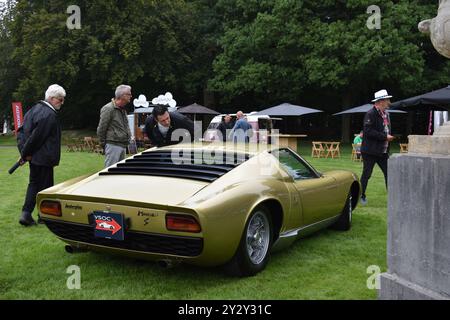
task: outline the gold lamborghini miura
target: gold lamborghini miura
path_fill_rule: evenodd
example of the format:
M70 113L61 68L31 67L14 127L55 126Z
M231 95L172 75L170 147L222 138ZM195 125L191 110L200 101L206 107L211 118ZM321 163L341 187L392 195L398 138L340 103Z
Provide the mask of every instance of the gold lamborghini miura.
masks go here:
M319 229L330 227L340 230L350 230L352 211L356 206L360 195L360 182L353 172L339 170L320 173L291 149L272 146L226 145L212 143L207 145L176 145L168 147L149 149L122 161L93 175L75 178L38 193L37 202L41 218L54 234L68 244L65 249L69 252L80 250L96 250L155 260L165 265L181 262L205 266L225 265L231 273L242 276L254 275L265 268L271 252L287 246L296 239Z

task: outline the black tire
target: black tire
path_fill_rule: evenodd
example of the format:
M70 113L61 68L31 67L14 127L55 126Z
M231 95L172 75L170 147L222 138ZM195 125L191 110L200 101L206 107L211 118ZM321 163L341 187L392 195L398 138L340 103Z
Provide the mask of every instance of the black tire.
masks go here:
M233 258L225 266L227 273L233 276L238 276L243 277L255 275L263 270L267 265L270 255L270 251L273 240L273 227L270 212L264 205L259 205L252 213L246 223L240 242L239 246ZM261 246L261 250L254 250L258 253L252 256L249 252L251 245L246 242L252 238L247 236L252 233L252 231L257 223L262 223L261 228L265 229L262 235L258 233L254 236L258 235L258 240L254 238L253 241L257 243L258 247Z
M350 192L347 198L345 205L341 214L339 218L331 227L332 229L342 231L346 231L350 230L352 222L353 209L352 206L352 197L351 192Z

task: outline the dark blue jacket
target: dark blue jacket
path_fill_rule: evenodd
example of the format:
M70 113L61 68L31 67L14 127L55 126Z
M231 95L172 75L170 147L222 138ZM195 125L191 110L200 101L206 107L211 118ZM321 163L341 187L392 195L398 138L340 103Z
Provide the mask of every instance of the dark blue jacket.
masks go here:
M237 120L233 128L232 133L232 140L235 142L244 142L244 141L248 143L251 136L252 138L253 134L253 131L252 126L248 123L246 119L241 119Z
M32 156L31 163L35 165L53 167L59 165L61 150L61 128L57 112L41 101L34 106L25 114L23 124L19 129L17 138L19 151L23 160L28 156Z

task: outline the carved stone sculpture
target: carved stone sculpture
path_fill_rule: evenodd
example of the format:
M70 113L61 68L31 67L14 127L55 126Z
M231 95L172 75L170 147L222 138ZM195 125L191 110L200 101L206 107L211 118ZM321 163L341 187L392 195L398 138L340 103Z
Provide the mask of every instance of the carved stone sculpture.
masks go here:
M419 23L418 28L420 32L431 35L429 36L435 49L442 55L450 59L450 0L439 0L439 4L438 13L435 18L422 21ZM446 128L440 130L441 131L440 135L443 135L444 129L445 129L445 135L450 135L448 129L449 121Z
M432 19L425 20L420 22L418 26L419 30L423 33L429 34L433 45L436 50L442 55L450 59L450 0L440 0L439 3L438 13L436 17Z

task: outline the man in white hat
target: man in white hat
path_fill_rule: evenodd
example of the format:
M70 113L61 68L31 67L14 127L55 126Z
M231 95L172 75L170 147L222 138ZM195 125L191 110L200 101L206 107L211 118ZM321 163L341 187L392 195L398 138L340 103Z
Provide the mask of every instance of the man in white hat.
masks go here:
M361 147L361 153L363 160L363 170L361 178L362 191L361 202L363 205L367 204L366 193L367 185L372 173L374 165L378 164L384 175L386 187L387 189L387 165L389 154L389 144L394 138L391 134L391 125L389 115L387 111L391 103L390 100L391 96L384 89L375 93L373 102L375 106L367 112L364 118L363 134L364 138Z

